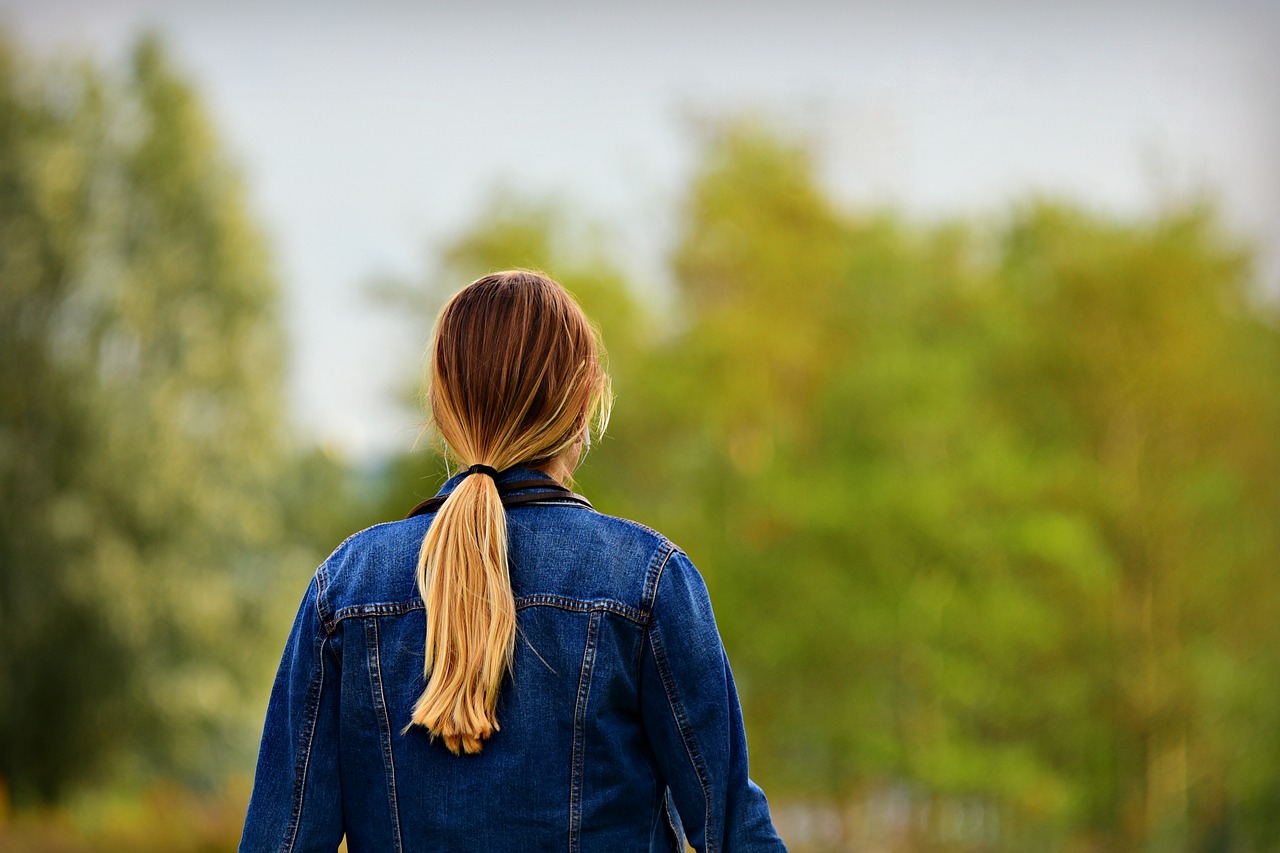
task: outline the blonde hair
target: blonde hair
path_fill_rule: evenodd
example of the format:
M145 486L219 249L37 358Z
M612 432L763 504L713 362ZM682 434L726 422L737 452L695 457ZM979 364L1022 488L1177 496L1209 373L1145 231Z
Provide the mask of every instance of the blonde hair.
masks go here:
M431 421L450 456L465 466L480 464L502 471L516 465L543 466L568 454L595 427L604 430L612 400L601 344L588 318L562 285L540 273L518 270L485 275L456 294L438 315L427 384ZM418 586L426 607L425 690L416 703L409 726L423 726L456 754L477 752L497 728L496 707L500 686L513 662L517 617L508 564L506 518L494 478L480 473L464 477L441 505L422 543L417 568Z

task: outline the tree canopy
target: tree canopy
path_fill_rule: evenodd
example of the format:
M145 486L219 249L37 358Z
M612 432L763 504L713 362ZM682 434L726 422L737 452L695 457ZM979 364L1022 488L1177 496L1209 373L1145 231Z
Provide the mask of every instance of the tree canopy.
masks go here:
M1259 290L1250 249L1229 235L1212 205L1192 200L1141 216L1110 217L1062 200L1031 199L997 215L932 222L840 204L824 186L809 150L776 129L730 121L709 134L679 206L664 298L632 277L570 205L504 194L439 252L435 267L399 295L428 324L450 293L493 268L543 267L573 291L602 329L617 398L609 435L589 453L576 484L602 510L656 526L684 548L706 576L745 707L754 774L777 803L826 808L837 829L796 845L845 849L864 843L907 849L1278 849L1280 829L1280 309ZM151 772L192 779L251 772L253 739L288 618L317 557L363 524L395 518L435 489L445 470L424 448L363 468L286 442L278 288L242 188L197 97L154 39L143 39L123 75L88 66L39 66L0 44L0 778L18 803L56 800L78 784Z
M754 772L778 798L870 804L886 792L906 792L916 839L1020 849L1094 840L1110 848L1280 843L1280 678L1280 575L1280 316L1256 288L1248 251L1225 234L1211 205L1191 202L1138 220L1110 219L1061 201L1031 200L998 217L926 224L881 212L843 210L822 186L808 150L759 125L728 124L710 139L683 201L678 241L671 259L676 301L661 308L602 254L565 211L504 196L446 251L423 304L437 307L451 291L488 270L520 264L548 269L576 294L601 326L618 392L610 436L585 461L579 484L602 510L639 519L672 535L706 574L746 708ZM401 465L425 474L420 458Z
M245 702L243 681L271 577L271 553L282 539L274 494L282 469L282 332L277 310L277 290L260 233L247 212L242 190L192 89L175 72L156 39L140 41L127 74L117 76L89 66L39 67L0 44L0 488L0 772L16 800L50 800L122 759L186 774L216 766L225 725Z

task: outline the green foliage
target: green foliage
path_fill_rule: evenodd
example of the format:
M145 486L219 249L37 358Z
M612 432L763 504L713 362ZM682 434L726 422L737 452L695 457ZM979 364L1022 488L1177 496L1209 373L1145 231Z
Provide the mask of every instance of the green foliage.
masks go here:
M557 274L602 324L619 398L609 435L579 473L581 487L602 509L662 528L685 547L707 576L746 707L756 776L779 798L868 803L887 788L911 791L920 845L942 843L947 804L981 803L994 817L950 842L1016 848L1093 844L1115 849L1280 844L1280 680L1276 680L1280 601L1280 329L1276 312L1253 293L1247 254L1222 234L1212 208L1192 206L1138 222L1111 221L1047 200L1016 208L1003 222L920 225L887 215L846 213L824 193L806 151L756 127L739 124L714 137L688 190L673 265L677 300L664 314L583 240L564 209L505 198L451 247L423 305L439 305L448 292L489 269L529 263Z
M110 793L89 798L69 808L28 810L10 820L0 820L0 849L30 853L215 853L237 849L249 795L247 787L231 786L213 793L197 793L169 784L157 784L147 789L142 795L125 797Z
M115 774L153 767L208 774L227 756L228 721L245 717L244 674L260 664L253 645L275 573L272 557L282 539L275 490L284 459L280 441L282 332L276 313L277 289L235 177L220 155L203 111L154 39L144 39L124 80L91 68L36 70L6 46L0 49L0 402L0 683L0 774L17 801L50 800L108 768Z
M1248 253L1225 235L1211 206L1191 205L1134 221L1109 220L1061 202L1030 201L998 220L923 224L885 213L843 211L824 190L806 149L754 125L729 125L711 136L684 199L671 264L675 292L661 300L629 280L608 254L606 230L580 222L568 206L504 194L449 247L424 283L394 293L427 323L455 288L496 267L543 267L565 283L602 327L618 399L609 434L588 455L577 484L603 511L639 519L673 536L706 574L746 708L754 773L777 802L833 806L845 837L919 849L1278 849L1280 841L1280 445L1280 314L1256 292ZM281 442L280 330L274 282L243 197L194 95L148 39L124 79L92 68L36 70L7 46L0 49L0 778L19 802L50 800L105 774L130 781L156 768L191 779L244 771L275 654L307 571L349 532L402 514L437 488L445 467L424 448L357 470L321 449L290 455ZM112 828L66 832L85 848L176 849L168 823L149 836ZM0 842L60 844L56 821L0 827ZM226 807L200 844L225 845Z

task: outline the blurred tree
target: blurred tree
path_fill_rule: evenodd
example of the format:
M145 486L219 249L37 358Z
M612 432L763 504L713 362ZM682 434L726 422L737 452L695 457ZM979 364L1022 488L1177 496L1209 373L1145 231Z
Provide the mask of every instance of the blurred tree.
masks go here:
M840 209L824 190L808 150L759 125L729 123L712 131L683 203L669 303L628 281L609 257L607 233L576 218L568 206L500 193L417 286L389 288L428 325L452 291L489 270L520 265L552 271L601 325L618 400L609 434L579 471L579 486L601 510L651 523L683 545L706 575L747 710L755 773L773 793L867 804L882 790L907 791L921 846L1128 849L1275 849L1280 843L1280 472L1280 316L1253 290L1249 254L1224 235L1211 208L1194 204L1137 222L1112 221L1057 202L1025 204L1001 223L922 223ZM289 458L281 441L281 335L275 283L239 187L190 88L174 73L156 39L142 40L126 80L89 68L37 69L0 44L0 779L18 801L51 800L95 774L157 768L193 775L249 766L252 742L273 657L299 589L277 566L305 567L359 526L400 516L447 473L438 458L415 452L360 470L319 449ZM955 819L955 803L976 803L982 819Z
M135 49L126 81L90 68L36 70L7 45L0 47L0 463L0 720L0 772L16 800L52 800L127 752L134 771L151 766L209 773L226 754L226 722L243 713L244 692L239 675L256 662L257 617L274 576L272 553L280 538L276 483L281 473L282 337L274 285L260 236L193 91L173 70L156 38L144 38Z
M1138 223L1114 222L1048 201L1020 208L1004 223L913 224L887 214L848 214L827 197L807 150L756 124L729 124L713 132L688 189L674 261L675 304L640 298L561 207L502 199L442 253L445 263L424 289L427 317L454 288L491 269L526 263L557 274L601 323L619 397L609 437L580 471L581 486L601 510L653 523L685 547L706 575L746 706L756 774L779 795L865 802L884 789L909 790L920 844L1052 848L1075 842L1106 849L1273 846L1280 840L1280 684L1277 673L1280 531L1280 323L1252 291L1247 255L1222 234L1210 209L1194 206ZM955 818L955 803L977 803L984 820Z
M1094 682L1078 703L1059 709L1063 723L1094 729L1088 743L1052 742L1057 763L1085 770L1095 783L1084 815L1114 828L1127 848L1149 840L1169 847L1204 843L1247 820L1254 843L1268 848L1280 843L1280 792L1276 649L1280 649L1280 525L1280 319L1255 291L1248 256L1224 237L1210 208L1194 205L1139 225L1109 223L1058 207L1036 205L1017 215L1005 233L1001 276L1014 310L1008 341L1018 355L992 367L992 379L1006 391L991 398L1028 446L1050 461L1075 456L1075 465L1043 465L1040 503L1060 517L1055 528L1022 531L1015 551L1058 603L1078 680Z
M1280 340L1274 311L1256 300L1245 256L1222 236L1210 211L1193 207L1141 225L1107 222L1060 205L1035 205L993 238L956 225L923 228L838 214L822 194L804 152L748 126L718 139L693 184L676 269L688 319L680 350L686 381L705 467L694 477L707 510L686 537L720 594L725 634L744 659L743 692L758 715L761 771L843 796L872 781L904 777L934 795L984 796L1004 804L1009 838L1021 827L1067 826L1130 849L1138 845L1187 846L1248 814L1253 839L1273 844L1277 777L1256 764L1277 759L1274 670L1278 579Z

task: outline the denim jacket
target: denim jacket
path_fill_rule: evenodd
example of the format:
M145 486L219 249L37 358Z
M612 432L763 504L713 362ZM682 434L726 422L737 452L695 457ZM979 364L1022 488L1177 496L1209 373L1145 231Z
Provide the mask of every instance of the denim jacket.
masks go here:
M402 733L422 689L425 619L415 573L418 551L434 513L374 526L347 539L317 570L301 603L272 689L240 851L335 851L344 835L350 853L418 851L683 851L685 837L698 851L783 851L763 793L748 777L747 751L739 700L702 578L683 552L661 535L638 524L598 513L548 490L547 499L508 507L509 569L519 621L513 667L499 694L497 731L478 754L456 756L419 726ZM552 479L528 469L511 469L497 478L503 482ZM454 476L439 492L446 495L461 479Z

